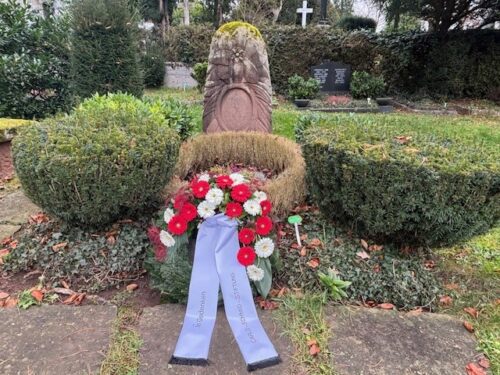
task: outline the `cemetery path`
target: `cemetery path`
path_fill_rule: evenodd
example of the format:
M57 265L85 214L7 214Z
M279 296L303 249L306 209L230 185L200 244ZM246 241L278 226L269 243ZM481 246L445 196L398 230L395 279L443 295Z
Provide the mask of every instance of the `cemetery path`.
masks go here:
M30 216L40 211L40 209L27 198L21 190L17 190L6 195L0 198L0 240L11 235L21 228L21 225L27 222Z

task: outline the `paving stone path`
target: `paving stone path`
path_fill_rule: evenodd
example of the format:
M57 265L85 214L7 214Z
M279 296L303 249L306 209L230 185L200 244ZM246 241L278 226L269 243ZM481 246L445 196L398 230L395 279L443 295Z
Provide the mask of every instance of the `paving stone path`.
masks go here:
M328 308L327 317L332 336L329 348L333 355L336 368L341 375L456 375L466 374L465 365L476 358L474 337L464 329L460 321L445 315L424 313L417 316L397 312L372 309L344 307ZM0 375L46 375L97 374L109 344L112 322L116 315L116 307L108 305L72 307L59 305L51 306L33 307L26 311L11 309L0 310ZM206 367L174 366L168 364L181 328L185 307L178 305L160 305L144 309L138 327L142 339L140 375L184 374L195 375L234 375L247 374L243 360L222 310L219 311L209 357L210 365ZM260 318L283 360L281 365L256 371L256 375L304 375L292 363L293 345L283 336L270 311L260 311Z
M31 202L20 189L7 195L0 199L0 240L13 234L26 222L30 216L40 211L40 208Z

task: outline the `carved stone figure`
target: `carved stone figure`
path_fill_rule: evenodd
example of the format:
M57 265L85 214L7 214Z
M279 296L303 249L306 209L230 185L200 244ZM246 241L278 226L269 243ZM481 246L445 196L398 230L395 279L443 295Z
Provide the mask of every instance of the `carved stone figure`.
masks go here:
M226 131L252 131L271 132L271 118L272 92L268 60L265 44L258 29L248 23L240 22L230 22L220 27L213 38L210 51L204 97L203 130L207 133Z

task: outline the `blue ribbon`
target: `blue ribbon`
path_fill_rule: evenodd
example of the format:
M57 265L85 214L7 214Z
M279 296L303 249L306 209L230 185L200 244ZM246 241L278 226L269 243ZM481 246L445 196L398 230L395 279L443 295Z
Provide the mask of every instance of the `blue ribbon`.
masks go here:
M263 328L257 314L246 270L237 260L237 253L239 249L239 243L237 233L237 221L229 218L223 214L218 214L204 221L199 228L197 239L186 313L182 329L173 356L169 363L176 364L199 365L207 365L209 348L216 318L219 286L221 286L226 316L249 371L270 366L280 362L279 356Z

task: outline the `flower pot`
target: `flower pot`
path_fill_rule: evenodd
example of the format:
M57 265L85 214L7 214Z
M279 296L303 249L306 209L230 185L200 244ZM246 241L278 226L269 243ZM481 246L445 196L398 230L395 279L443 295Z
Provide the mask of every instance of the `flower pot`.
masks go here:
M300 108L303 108L308 106L310 101L309 99L295 99L294 102L295 105Z
M393 98L389 97L384 97L380 98L376 98L376 101L379 106L391 106L392 104Z

